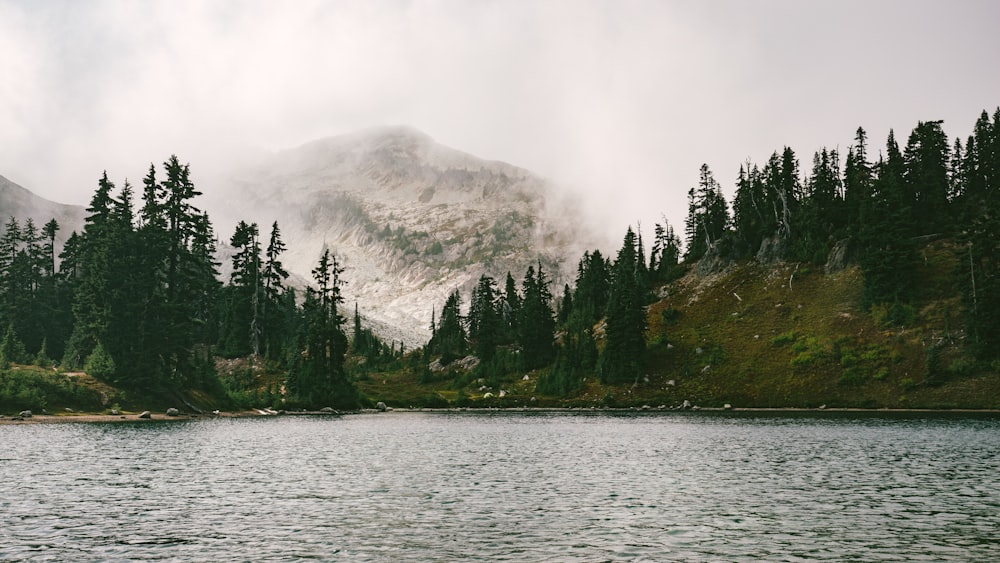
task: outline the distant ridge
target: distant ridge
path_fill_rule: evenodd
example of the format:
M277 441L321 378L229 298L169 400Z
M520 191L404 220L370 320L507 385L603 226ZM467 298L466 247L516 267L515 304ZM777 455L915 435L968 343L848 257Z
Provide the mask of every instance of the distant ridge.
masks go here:
M81 206L57 203L41 197L0 175L0 233L4 230L5 226L12 216L22 225L30 217L40 229L45 223L54 218L61 225L56 237L57 243L61 243L66 240L73 231L82 231L85 214L85 208Z

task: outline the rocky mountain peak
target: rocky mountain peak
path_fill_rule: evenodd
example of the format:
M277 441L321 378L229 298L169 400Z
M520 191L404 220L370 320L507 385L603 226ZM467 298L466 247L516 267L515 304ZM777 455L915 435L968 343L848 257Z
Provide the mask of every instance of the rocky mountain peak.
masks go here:
M229 188L230 200L244 202L244 217L266 225L278 219L290 250L285 261L290 270L307 277L324 245L331 248L346 267L344 293L349 301L355 301L384 335L417 345L426 341L432 308L440 305L454 288L466 293L483 273L501 279L509 270L519 281L528 265L540 260L555 279L565 260L574 258L580 239L579 218L566 202L556 202L550 184L529 171L503 162L485 160L437 143L429 136L411 127L381 127L316 141L276 154L273 158L237 175Z

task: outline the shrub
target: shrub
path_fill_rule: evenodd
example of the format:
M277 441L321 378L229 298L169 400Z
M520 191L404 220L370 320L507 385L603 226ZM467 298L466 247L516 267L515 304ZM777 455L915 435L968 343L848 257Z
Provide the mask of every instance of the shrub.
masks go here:
M681 311L671 306L661 311L661 315L663 322L669 324L674 322L679 319L681 315Z
M796 342L797 336L794 331L790 331L778 335L772 338L771 342L773 346L781 346L792 343Z
M971 375L976 371L977 364L973 359L964 357L963 358L959 358L950 363L950 365L945 370L948 375L956 377L963 377Z
M84 367L84 371L95 378L104 379L110 378L115 373L115 364L113 359L109 353L105 350L102 343L98 342L93 352L88 358Z

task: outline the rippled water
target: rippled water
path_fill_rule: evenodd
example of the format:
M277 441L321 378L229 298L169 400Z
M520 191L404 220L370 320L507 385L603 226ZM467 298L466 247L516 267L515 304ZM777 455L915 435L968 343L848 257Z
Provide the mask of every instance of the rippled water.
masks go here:
M734 414L651 414L394 413L336 418L227 419L185 422L0 426L0 560L106 560L249 561L314 559L355 561L446 560L580 561L623 560L997 560L1000 555L1000 420L992 418L841 416L755 416Z

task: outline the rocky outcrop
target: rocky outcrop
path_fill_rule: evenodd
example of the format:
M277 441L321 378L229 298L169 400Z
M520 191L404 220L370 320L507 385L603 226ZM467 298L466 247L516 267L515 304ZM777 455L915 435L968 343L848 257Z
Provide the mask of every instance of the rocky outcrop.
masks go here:
M830 274L838 272L846 269L850 261L850 249L848 240L841 240L836 243L829 253L824 269L825 273Z
M778 232L770 237L764 239L756 255L756 260L762 264L774 264L781 261L784 257L787 251L787 241Z
M705 254L698 262L695 268L695 272L701 276L708 276L722 271L732 264L732 259L723 257L720 252L717 245L713 245L708 248Z

